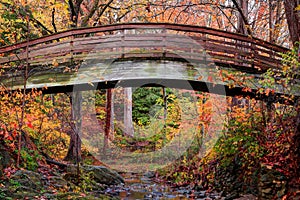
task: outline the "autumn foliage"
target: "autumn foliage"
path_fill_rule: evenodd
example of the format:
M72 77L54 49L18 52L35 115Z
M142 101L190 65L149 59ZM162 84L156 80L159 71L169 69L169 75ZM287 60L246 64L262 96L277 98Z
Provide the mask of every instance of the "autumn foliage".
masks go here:
M216 96L198 92L189 95L196 99L196 104L179 107L179 94L168 90L166 98L162 96L159 89L139 89L134 95L133 124L145 133L155 130L147 127L151 119L148 113L153 112L157 118L164 119L167 125L158 133L141 141L133 137L125 137L121 130L116 128L110 137L117 146L127 148L134 152L148 152L154 149L160 149L178 133L178 126L185 129L192 128L189 123L180 121L180 113L182 109L197 108L197 116L192 119L197 122L197 132L190 147L175 164L161 170L161 174L165 181L171 181L174 186L198 186L208 190L214 189L230 192L235 187L241 190L257 194L262 171L266 168L274 171L287 180L287 190L280 198L287 199L292 198L299 193L300 178L300 113L299 97L294 93L299 92L300 51L299 46L300 21L299 16L299 1L293 0L276 1L268 0L231 0L201 1L197 0L165 1L143 0L137 1L127 0L123 1L71 0L67 1L55 0L46 1L42 0L0 0L0 46L12 45L24 41L53 34L69 29L128 22L163 22L204 26L247 35L250 38L259 38L281 46L289 47L291 50L282 55L277 55L267 49L259 49L268 56L282 56L282 68L269 70L262 74L247 75L243 72L229 73L230 69L220 69L217 77L228 83L227 87L244 86L246 82L251 82L256 75L260 78L256 88L244 87L243 92L253 92L255 99L246 96L225 97L225 102L219 103ZM17 162L3 170L3 175L8 177L18 168L25 168L35 170L46 163L45 158L49 157L61 161L66 155L71 136L75 131L70 94L60 94L50 95L34 89L26 92L23 90L11 91L4 85L0 85L0 147L11 154ZM104 103L108 98L103 91L92 100L96 102L96 120L104 130L104 120L109 115ZM9 69L12 74L16 74L25 69L26 63L13 62L9 65L0 66L0 76ZM83 146L83 161L102 165L102 161L97 162ZM92 142L99 134L88 134L94 130L89 122L83 131ZM222 118L222 130L219 130L220 122L213 115L217 110ZM199 156L203 146L214 146L204 155ZM143 149L131 148L132 144L143 144ZM213 82L215 77L208 76L206 81ZM230 178L237 180L231 185L227 183ZM54 59L51 64L57 68L58 62ZM205 137L215 138L209 142L205 141ZM1 53L0 59L8 55ZM162 109L167 103L169 108ZM278 95L275 91L284 91ZM164 111L168 112L168 116L164 116ZM88 116L87 121L93 118ZM162 108L155 110L151 108ZM85 112L89 114L88 108Z

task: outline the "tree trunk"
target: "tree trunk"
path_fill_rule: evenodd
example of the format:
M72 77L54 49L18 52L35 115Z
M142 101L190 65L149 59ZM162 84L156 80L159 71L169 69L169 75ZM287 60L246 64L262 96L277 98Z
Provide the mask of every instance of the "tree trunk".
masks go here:
M275 18L273 20L273 26L272 33L271 31L272 36L270 36L270 42L277 43L277 45L279 41L278 40L280 33L280 24L284 23L281 21L283 20L281 16L282 14L282 8L283 4L282 1L274 1L277 3L274 6L274 10L276 9L276 13L275 10L274 13L271 17Z
M133 137L134 135L134 131L132 117L132 88L128 87L130 88L124 88L124 134Z
M239 0L239 2L238 2L240 7L242 11L242 13L239 13L238 22L238 33L247 34L247 29L245 24L245 20L243 18L243 14L246 18L248 15L248 0ZM247 18L246 20L248 20ZM248 34L250 34L249 32Z
M164 123L164 134L163 143L165 143L166 139L166 132L167 124L166 126L167 120L167 109L168 107L167 102L167 98L166 89L164 86L162 89L163 94L164 108L164 117L163 115Z
M300 11L296 11L297 6L300 5L300 1L298 0L284 0L284 4L286 16L287 22L288 24L290 37L293 44L294 45L296 44L294 43L300 40Z
M272 5L273 0L269 0L269 41L273 43L275 42L273 36L274 31L273 18L273 3Z
M240 0L237 2L240 12L239 10L238 21L237 32L243 34L247 34L251 35L251 33L249 27L247 29L248 24L246 24L248 21L248 0ZM232 97L231 108L232 108L235 106L240 106L238 98L234 97ZM245 58L239 54L238 53L237 58L242 60ZM237 48L243 50L242 47L237 46ZM241 44L242 42L237 41L237 44ZM238 63L242 65L244 64L242 63Z
M108 146L108 141L109 139L113 139L114 127L113 121L114 117L114 112L113 95L113 90L111 89L107 89L106 94L106 112L105 127L105 131L103 149L103 158L106 158L106 150Z
M64 160L69 161L73 161L78 164L81 160L81 128L82 122L81 118L82 104L82 92L80 91L76 91L71 93L70 97L71 107L71 125L70 138L70 142L67 154Z

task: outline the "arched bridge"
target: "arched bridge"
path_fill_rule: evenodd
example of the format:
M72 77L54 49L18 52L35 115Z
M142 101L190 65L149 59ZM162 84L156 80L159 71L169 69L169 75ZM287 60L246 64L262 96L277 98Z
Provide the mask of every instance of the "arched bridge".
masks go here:
M255 90L259 85L260 75L270 68L281 70L281 53L289 50L259 39L205 27L162 23L128 23L86 28L74 29L5 47L0 47L0 83L9 89L24 88L24 80L27 80L26 89L48 87L45 92L49 93L56 92L70 92L76 88L81 90L115 87L119 85L124 86L163 85L170 87L179 87L197 90L208 91L227 95L246 94L253 96ZM247 79L239 85L231 85L230 79L224 80L225 69L227 74L232 73L241 76L253 76L252 80ZM246 87L253 90L242 90Z

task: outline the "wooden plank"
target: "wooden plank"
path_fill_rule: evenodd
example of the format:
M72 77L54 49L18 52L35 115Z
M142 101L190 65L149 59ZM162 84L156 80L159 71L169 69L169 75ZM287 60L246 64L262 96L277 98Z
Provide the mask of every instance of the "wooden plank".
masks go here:
M62 53L69 53L71 49L69 48L71 47L70 43L63 43L53 46L52 45L50 46L45 45L45 46L38 48L40 49L30 50L29 53L29 57L32 58L45 55L49 55L57 53L57 52Z
M117 59L121 57L130 58L130 57L143 58L147 57L156 58L154 57L186 58L200 61L205 59L202 47L211 56L212 61L228 64L235 64L244 67L253 66L262 66L265 70L269 67L276 68L281 66L281 57L278 52L284 52L288 49L254 38L250 38L243 35L226 32L205 27L201 27L160 23L156 23L144 24L138 23L136 24L122 24L105 26L71 30L33 40L29 42L29 57L31 65L35 66L46 65L51 65L54 59L60 64L68 62L72 59L76 61L98 59ZM15 55L0 57L0 64L3 64L19 60L24 61L26 58L25 48L28 44L24 42L14 45L0 48L0 53L19 52ZM160 30L167 29L166 34L159 31L156 33L148 33L151 29ZM119 34L113 35L107 34L109 30ZM167 50L162 53L156 50ZM186 33L191 33L192 36L187 36ZM179 33L174 34L172 33L179 31ZM69 55L72 50L73 55ZM157 52L151 51L153 49Z
M100 38L102 37L98 38L75 38L73 41L74 46L80 45L93 44L98 44L105 43L116 42L121 41L122 36L117 36L119 37L112 37Z
M185 25L172 24L160 23L136 23L134 24L121 24L102 26L98 27L84 28L66 31L48 36L43 37L38 39L32 40L29 42L29 46L51 41L54 40L59 40L66 37L78 35L88 34L100 32L121 30L130 29L168 29L187 32L192 32L204 34L208 34L217 36L222 37L234 39L241 41L245 41L250 42L257 44L261 44L263 46L267 48L273 49L277 51L283 51L281 52L287 51L287 49L255 38L250 38L246 36L233 33L230 33L223 31L210 28L204 27ZM27 45L26 41L21 43L10 46L0 48L0 53L11 51L19 48L23 48Z

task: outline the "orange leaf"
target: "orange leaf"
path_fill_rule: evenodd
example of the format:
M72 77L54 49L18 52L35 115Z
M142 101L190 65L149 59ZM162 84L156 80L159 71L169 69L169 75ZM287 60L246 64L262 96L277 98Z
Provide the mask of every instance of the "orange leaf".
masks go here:
M246 87L241 90L244 92L251 92L253 90L251 88L247 87Z

